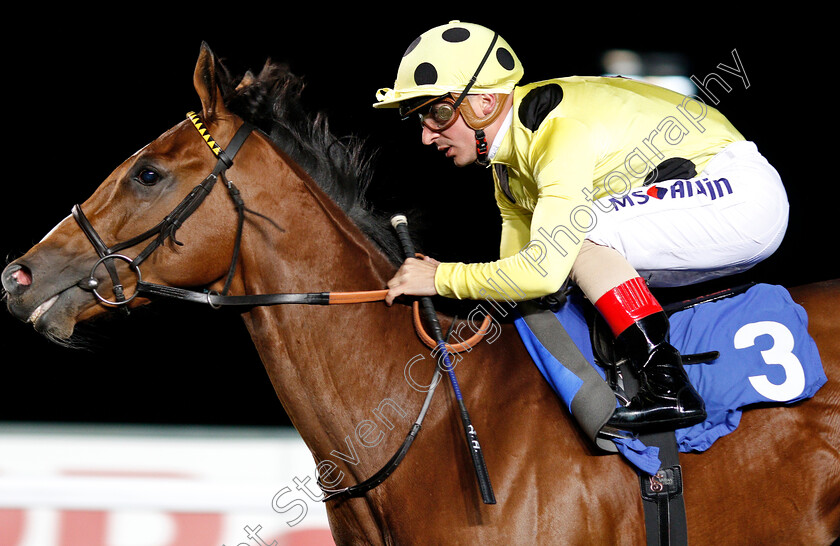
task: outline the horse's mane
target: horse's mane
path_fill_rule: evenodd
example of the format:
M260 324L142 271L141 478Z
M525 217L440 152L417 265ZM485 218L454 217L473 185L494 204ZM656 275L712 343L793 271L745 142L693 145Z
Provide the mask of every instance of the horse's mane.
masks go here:
M268 60L258 75L249 72L240 78L234 78L222 62L218 63L218 83L228 109L263 131L287 154L340 206L371 241L395 264L400 263L402 254L397 240L392 231L387 217L374 209L366 199L366 192L372 179L372 164L374 155L367 150L363 140L354 136L338 138L331 131L326 117L319 113L313 116L302 106L301 95L305 85L302 78L293 74L286 65Z

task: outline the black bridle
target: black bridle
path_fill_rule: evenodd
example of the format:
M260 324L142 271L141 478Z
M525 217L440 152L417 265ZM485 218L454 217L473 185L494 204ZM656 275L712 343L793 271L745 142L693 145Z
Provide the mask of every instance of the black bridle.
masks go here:
M237 188L225 175L242 145L256 128L246 122L239 128L225 150L212 138L197 115L191 111L187 115L218 159L214 170L197 186L157 225L139 235L110 247L106 245L86 217L78 204L72 208L72 215L96 251L99 256L88 277L76 284L81 288L92 292L101 303L126 309L125 305L141 294L164 297L198 303L205 303L215 308L223 306L246 307L283 304L327 305L382 300L387 290L356 293L290 293L232 296L227 293L234 275L241 242L245 212L255 214L271 222L268 218L246 207ZM235 247L222 294L197 291L143 282L139 267L156 249L170 239L176 244L181 245L175 236L182 224L201 204L221 177L237 209L238 221ZM361 496L383 482L399 465L418 434L441 376L440 369L436 366L433 378L418 416L399 449L383 467L369 478L355 485L336 489L326 488L319 476L317 481L324 493L323 501ZM135 293L126 298L113 260L125 261L137 277ZM94 275L99 265L104 265L113 283L114 300L108 300L97 292L99 282ZM118 252L150 240L148 244L133 260ZM341 296L351 296L345 300Z
M240 247L245 211L251 212L245 206L238 189L225 175L242 145L256 128L252 125L243 122L225 150L212 138L197 115L191 111L187 116L202 136L218 160L212 172L198 185L157 225L134 237L110 247L105 244L77 203L72 209L72 215L100 257L93 267L90 276L79 283L80 287L90 291L103 303L115 306L126 305L142 292L155 292L158 286L143 282L139 267L152 253L169 239L177 245L181 245L176 236L176 232L191 215L195 212L212 190L218 180L222 179L238 212L238 224L234 252L221 296L227 294L234 275ZM113 260L125 261L137 276L137 286L135 292L127 299ZM115 300L109 300L97 293L98 281L95 277L96 270L103 263L112 281ZM118 252L149 240L148 244L133 260Z

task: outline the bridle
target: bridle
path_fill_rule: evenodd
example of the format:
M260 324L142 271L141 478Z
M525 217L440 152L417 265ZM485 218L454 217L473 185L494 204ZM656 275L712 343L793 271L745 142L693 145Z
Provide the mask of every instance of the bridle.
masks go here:
M257 128L246 122L239 127L225 150L211 136L196 113L190 112L187 116L218 160L212 172L185 197L163 220L149 230L127 240L109 247L96 231L78 204L73 206L71 214L99 256L88 277L78 282L77 286L92 293L103 304L127 309L126 305L139 295L158 296L197 303L205 303L215 308L229 305L237 308L284 304L327 305L383 301L388 290L352 292L285 293L235 296L227 294L234 276L241 244L245 212L255 214L273 223L269 218L246 207L238 189L226 176L226 172L233 164L233 160L244 143ZM237 210L238 220L234 250L222 293L202 292L144 282L139 267L158 247L171 238L174 244L181 245L175 236L177 231L202 203L220 178L223 182ZM384 466L372 476L356 485L337 489L327 489L318 477L318 482L325 494L322 501L360 496L383 482L401 462L419 431L441 374L437 365L434 376L419 414L400 448ZM115 265L114 260L125 261L137 278L135 291L130 297L126 297ZM471 349L489 330L491 318L486 314L484 322L474 336L458 344L445 346L452 353ZM104 265L113 283L114 300L109 300L97 292L99 282L95 274L100 265ZM413 316L418 335L428 347L433 348L437 345L421 328L417 302L415 302ZM133 260L119 252L151 240Z
M238 189L226 174L240 148L256 128L247 122L243 123L236 132L225 150L213 139L200 119L194 112L189 112L187 116L218 160L212 172L199 184L159 223L150 229L125 241L109 247L103 241L83 212L79 204L72 207L72 215L100 257L94 265L88 278L82 279L78 286L93 293L98 300L107 305L123 307L139 295L160 296L184 301L208 304L215 308L226 306L239 308L283 304L325 305L382 301L387 291L291 293L235 296L227 295L234 276L242 239L245 213L256 215L270 222L279 230L284 230L267 217L246 207ZM201 292L145 282L142 277L139 267L154 251L170 238L174 244L183 245L175 237L177 231L198 208L220 178L224 183L237 211L237 229L233 253L222 292ZM137 278L136 289L130 297L126 297L114 264L114 260L125 261ZM94 275L100 265L104 265L113 283L114 300L109 300L97 292L99 282ZM119 252L151 239L148 244L133 260Z
M226 294L232 282L240 248L245 212L253 212L246 208L237 188L225 175L242 145L256 128L247 122L241 125L225 150L210 136L200 119L193 111L186 114L218 160L212 172L183 199L160 223L143 233L110 247L106 245L87 218L78 204L72 208L72 215L98 254L100 259L93 266L90 276L79 283L81 288L91 291L100 302L114 306L125 306L142 292L154 292L156 285L143 282L139 267L154 251L169 239L178 245L182 244L176 238L176 232L191 215L195 212L212 190L218 180L222 179L238 212L238 224L233 256L229 267L222 294ZM126 261L137 277L137 288L129 298L125 297L124 288L114 265L114 260ZM108 300L97 292L99 282L95 277L96 268L104 264L113 284L114 300ZM133 260L118 253L150 239L148 244Z

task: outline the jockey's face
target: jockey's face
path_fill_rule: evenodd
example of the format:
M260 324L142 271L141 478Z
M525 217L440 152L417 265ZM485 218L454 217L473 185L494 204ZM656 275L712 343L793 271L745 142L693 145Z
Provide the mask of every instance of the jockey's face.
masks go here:
M432 129L433 123L422 123L422 142L426 145L433 145L447 157L452 159L455 166L462 167L474 163L477 158L475 131L467 125L463 117L458 115L454 123L441 130ZM466 99L471 100L472 96Z

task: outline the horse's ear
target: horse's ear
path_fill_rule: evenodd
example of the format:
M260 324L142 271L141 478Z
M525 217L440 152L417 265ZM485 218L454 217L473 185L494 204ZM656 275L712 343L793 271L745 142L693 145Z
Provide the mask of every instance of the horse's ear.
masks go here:
M253 85L256 81L256 79L251 71L247 71L236 88L237 92L238 91L251 85Z
M194 85L201 101L203 112L203 118L206 124L210 121L224 116L227 112L224 105L222 95L217 82L217 68L215 56L207 44L202 42L201 48L194 74Z

